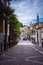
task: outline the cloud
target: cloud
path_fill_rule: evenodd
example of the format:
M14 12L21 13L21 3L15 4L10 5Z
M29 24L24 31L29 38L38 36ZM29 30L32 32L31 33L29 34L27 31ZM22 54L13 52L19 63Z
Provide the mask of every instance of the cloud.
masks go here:
M39 1L41 0L15 0L15 2L13 1L12 0L11 7L15 9L15 13L18 17L19 21L23 23L23 24L27 23L34 22L33 19L36 19L37 15L38 12L41 19L42 16L43 18L43 0Z

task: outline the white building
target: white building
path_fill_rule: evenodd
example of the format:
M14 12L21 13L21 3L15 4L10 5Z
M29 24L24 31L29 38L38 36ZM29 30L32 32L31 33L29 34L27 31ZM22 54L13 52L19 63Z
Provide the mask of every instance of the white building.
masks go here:
M20 28L21 34L21 38L24 39L22 38L27 37L28 29L28 28L29 27L25 26Z

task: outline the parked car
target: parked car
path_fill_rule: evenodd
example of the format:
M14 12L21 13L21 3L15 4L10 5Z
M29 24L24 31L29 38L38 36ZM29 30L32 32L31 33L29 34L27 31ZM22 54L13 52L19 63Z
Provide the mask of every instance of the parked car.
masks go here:
M24 36L23 40L27 40L26 36L25 38Z

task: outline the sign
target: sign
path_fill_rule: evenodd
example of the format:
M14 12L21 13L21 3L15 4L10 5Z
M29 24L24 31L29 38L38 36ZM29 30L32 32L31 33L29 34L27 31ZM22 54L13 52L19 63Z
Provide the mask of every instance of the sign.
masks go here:
M0 42L3 42L4 41L4 37L3 33L0 33Z

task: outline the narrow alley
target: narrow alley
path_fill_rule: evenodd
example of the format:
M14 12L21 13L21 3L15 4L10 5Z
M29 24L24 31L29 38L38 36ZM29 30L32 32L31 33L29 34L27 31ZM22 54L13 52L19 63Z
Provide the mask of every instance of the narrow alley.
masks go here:
M35 45L29 41L27 40L28 41L20 40L17 45L14 46L9 49L5 52L4 51L3 55L0 55L0 65L43 65L43 48L39 48L41 47Z

